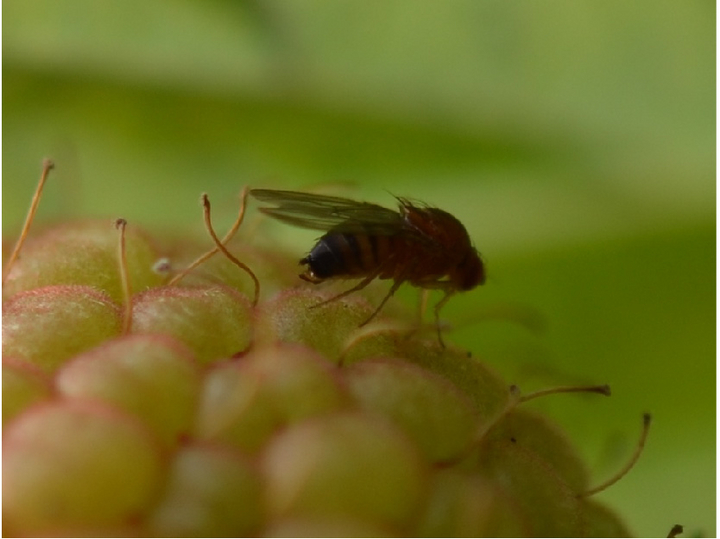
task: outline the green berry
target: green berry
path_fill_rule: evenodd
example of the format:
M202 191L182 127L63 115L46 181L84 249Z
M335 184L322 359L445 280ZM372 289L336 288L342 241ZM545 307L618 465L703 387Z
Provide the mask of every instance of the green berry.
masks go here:
M92 287L75 285L57 285L25 291L17 294L4 303L2 324L3 336L3 355L24 359L38 366L46 372L52 372L73 356L120 334L122 325L120 309L105 293Z
M32 408L18 417L6 428L3 438L3 517L11 534L32 535L62 535L87 528L94 529L104 526L118 526L143 516L161 487L162 472L160 447L150 433L136 420L116 410L74 399L62 400Z
M382 420L356 412L331 414L291 426L272 440L263 455L262 468L266 483L266 501L271 518L284 518L292 516L357 518L377 525L408 526L419 509L424 495L426 477L428 470L417 449L401 432Z
M3 400L2 413L2 420L3 424L32 404L50 398L52 394L51 378L38 367L28 362L11 358L4 357L2 361L2 396Z
M258 473L253 465L240 454L219 446L199 444L190 444L178 450L172 458L161 495L148 519L148 528L155 536L188 536L205 537L254 535L260 530L264 517L261 499L262 484Z
M363 409L389 419L415 442L430 462L442 462L458 456L470 445L477 431L478 415L474 409L472 401L445 378L409 363L396 360L369 360L355 363L345 371L345 378L353 395Z
M65 224L48 230L41 235L28 241L24 247L22 256L13 267L3 289L3 297L9 297L21 291L35 289L51 285L80 285L91 286L103 291L115 302L122 301L122 293L118 257L118 242L117 233L109 220ZM159 255L147 235L134 227L130 227L127 232L126 246L129 277L136 292L161 284L163 277L153 271L153 265Z
M135 333L168 335L187 345L201 363L206 363L238 354L246 350L250 343L252 331L253 316L250 303L247 297L228 287L216 285L212 286L187 288L175 286L153 288L133 298L132 327Z
M218 253L186 275L175 272L201 254L192 241L169 246L131 225L126 228L124 259L120 257L119 232L106 222L65 224L31 239L10 271L3 290L3 521L10 535L219 536L533 536L627 535L627 530L613 512L589 498L588 469L562 431L543 416L526 410L517 391L480 359L454 347L444 348L404 310L391 305L365 326L382 296L372 286L334 301L326 288L300 283L295 260L271 247L273 242L238 237L230 242L234 255L256 273L261 284L258 304L251 275Z
M206 375L198 410L195 435L201 439L222 441L251 453L263 447L273 433L287 425L322 413L340 408L349 401L339 383L338 376L331 371L331 366L316 353L298 345L276 345L251 352L243 360L217 364Z
M56 375L56 386L60 394L69 398L95 400L122 410L144 420L165 444L172 445L181 437L187 436L191 430L200 390L200 371L190 351L182 344L162 335L143 335L135 334L112 340L77 356L63 366Z

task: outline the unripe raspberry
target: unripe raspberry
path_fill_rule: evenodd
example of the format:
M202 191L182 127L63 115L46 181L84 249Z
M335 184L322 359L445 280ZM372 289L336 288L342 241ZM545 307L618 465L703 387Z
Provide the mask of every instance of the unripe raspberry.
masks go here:
M407 362L396 360L366 360L355 364L348 368L345 377L352 393L361 408L389 419L416 443L430 462L442 462L456 457L470 445L477 431L478 417L471 400L445 378Z
M12 535L266 536L538 536L627 535L627 530L613 512L592 500L586 466L564 434L545 417L527 410L522 403L540 394L522 395L480 359L452 346L445 347L404 310L390 307L368 325L359 327L373 312L379 298L374 287L325 303L333 295L297 280L295 260L258 236L218 240L211 226L209 202L204 198L206 223L219 252L179 273L184 264L201 254L195 242L168 244L127 223L83 222L59 226L30 239L19 257L16 249L4 271L3 308L3 520ZM582 388L607 395L607 387Z
M423 537L497 537L504 536L513 537L532 536L532 531L523 523L513 499L504 492L485 476L478 473L469 473L455 469L441 469L435 471L431 480L427 502L417 522L416 535Z
M52 397L52 379L38 367L28 362L5 356L2 361L2 396L3 400L2 415L3 424L32 404Z
M3 355L24 359L38 366L47 372L52 372L64 362L76 355L120 334L122 325L120 309L105 293L92 287L76 285L52 286L25 291L13 296L4 303L2 324L3 336Z
M278 344L253 351L238 362L229 362L216 365L206 374L194 433L199 439L221 441L235 446L249 453L254 453L265 445L272 434L290 424L320 414L347 406L350 400L341 386L340 377L323 358L311 350L298 345Z
M109 341L70 360L58 371L55 380L58 393L69 398L98 401L125 411L145 421L165 444L173 446L180 436L187 436L191 429L200 391L200 370L189 350L179 343L162 335L147 335L135 334Z
M114 302L121 302L122 295L117 256L117 234L106 220L63 224L46 231L39 236L27 242L23 250L23 255L13 267L3 287L3 297L9 297L21 291L35 289L51 285L86 285L104 291ZM127 268L136 291L159 285L163 278L153 271L153 265L159 255L147 236L134 227L128 232L127 245Z
M147 528L155 536L191 536L204 537L254 535L261 529L264 519L260 476L253 465L241 455L224 447L193 443L180 448L172 458L163 490L147 521Z
M266 483L266 500L271 516L275 518L286 518L290 516L327 517L347 517L402 529L409 526L424 497L428 470L417 449L401 432L380 419L357 413L331 414L292 426L277 436L268 447L264 455L262 465Z
M352 296L326 305L321 309L313 308L318 302L329 298L318 295L315 291L304 288L294 288L281 292L261 306L256 331L256 339L259 343L290 342L302 344L316 350L332 361L350 363L356 356L394 355L395 345L391 338L383 333L362 341L348 352L345 348L348 341L357 330L360 323L372 313L372 305L361 296Z
M8 425L3 435L3 517L12 534L62 535L79 530L118 526L143 517L161 487L162 467L160 448L149 431L133 418L115 410L76 400L59 400L52 403L32 407Z
M252 314L249 300L243 295L228 287L221 285L194 288L176 287L157 287L140 294L133 300L132 323L134 332L144 334L160 334L170 336L187 345L201 363L205 363L239 354L247 349L250 343L252 323Z

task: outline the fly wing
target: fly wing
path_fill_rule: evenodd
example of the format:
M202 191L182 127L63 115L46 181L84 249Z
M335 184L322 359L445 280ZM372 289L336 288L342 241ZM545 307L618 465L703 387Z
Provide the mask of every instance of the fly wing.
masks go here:
M393 235L402 232L404 227L404 220L399 212L377 205L339 197L326 196L299 192L261 189L254 189L249 192L256 199L276 206L259 208L263 213L288 224L299 227L326 231L331 230L340 232L385 235Z

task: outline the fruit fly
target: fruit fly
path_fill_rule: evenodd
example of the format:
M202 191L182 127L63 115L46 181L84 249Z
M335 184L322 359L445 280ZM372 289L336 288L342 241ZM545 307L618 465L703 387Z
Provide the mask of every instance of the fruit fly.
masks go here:
M360 325L363 326L372 320L401 285L406 282L421 289L440 289L446 293L434 308L440 345L444 346L440 330L439 311L453 294L460 291L468 291L485 282L485 271L482 259L474 247L464 226L448 212L397 196L398 209L394 210L373 204L344 198L281 190L253 189L249 192L254 198L276 206L260 208L262 212L287 224L326 232L307 255L299 261L306 269L300 276L303 280L316 284L329 279L362 278L357 285L319 304L325 304L362 289L375 279L390 279L394 281L388 293L368 319Z

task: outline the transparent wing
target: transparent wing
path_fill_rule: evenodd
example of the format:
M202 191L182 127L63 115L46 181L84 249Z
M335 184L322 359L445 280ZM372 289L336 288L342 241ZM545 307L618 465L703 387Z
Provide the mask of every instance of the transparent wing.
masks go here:
M276 206L259 208L263 213L288 224L299 227L326 231L331 230L353 233L368 233L380 235L393 235L402 232L404 228L404 220L399 212L377 205L344 198L289 191L258 189L251 189L250 194L257 200L275 205Z

